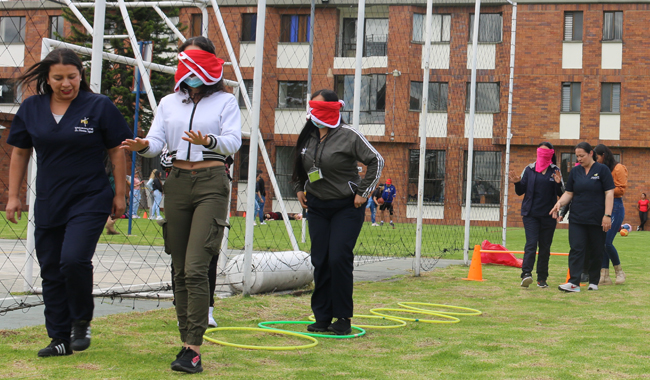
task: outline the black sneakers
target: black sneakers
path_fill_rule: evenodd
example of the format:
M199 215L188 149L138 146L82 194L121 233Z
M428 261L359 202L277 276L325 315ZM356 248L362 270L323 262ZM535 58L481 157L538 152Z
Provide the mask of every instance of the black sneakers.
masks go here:
M548 288L548 285L546 281L544 280L540 280L537 282L537 286L541 288Z
M90 346L91 340L91 335L90 322L81 320L73 323L71 336L71 340L70 347L75 351L82 351L86 349Z
M329 331L333 332L337 335L348 335L352 332L350 319L346 318L338 318L336 322L332 323L327 329Z
M63 340L59 339L52 339L51 343L47 347L38 351L38 357L64 356L69 355L73 353L69 343Z
M311 332L326 332L328 331L328 327L331 325L331 321L318 321L314 323L307 326L307 330Z
M524 287L528 288L531 283L533 282L532 275L529 273L524 273L522 277L521 286Z
M191 349L189 348L183 347L177 356L177 359L171 363L171 369L175 371L185 372L190 373L198 373L203 371L201 360L201 356Z

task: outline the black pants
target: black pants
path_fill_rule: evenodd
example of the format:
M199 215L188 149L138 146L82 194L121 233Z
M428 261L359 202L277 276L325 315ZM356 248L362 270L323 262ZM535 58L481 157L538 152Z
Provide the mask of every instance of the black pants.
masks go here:
M644 226L647 221L648 217L648 212L643 212L639 211L640 224L639 228L642 232L644 230Z
M571 249L569 255L570 282L575 285L580 285L580 277L584 267L585 260L589 260L589 282L598 285L600 273L602 257L605 245L606 234L600 225L587 225L583 224L569 223L569 241Z
M89 213L72 217L67 224L51 228L35 227L35 247L38 260L40 265L45 309L46 329L50 338L70 341L71 326L72 322L82 320L91 321L93 316L94 302L92 294L93 284L93 271L92 258L95 252L97 243L105 225L108 215L103 213Z
M209 306L212 307L214 306L214 296L216 288L217 267L219 255L215 255L211 260L209 265L208 274L208 278L210 290L210 301ZM172 294L175 290L175 282L174 278L175 274L173 263L171 265L172 291ZM175 306L175 300L174 303Z
M525 252L522 267L522 278L527 274L532 273L533 267L537 256L537 281L546 281L548 277L548 267L550 255L550 251L557 222L551 216L535 217L524 216L523 221L525 229L526 239ZM539 255L537 255L537 250L539 246Z
M354 208L354 197L335 200L323 201L307 193L309 230L311 241L311 260L314 267L314 277L315 287L311 301L312 310L317 321L328 321L334 318L351 318L353 314L353 274L354 258L353 251L364 220L365 207Z

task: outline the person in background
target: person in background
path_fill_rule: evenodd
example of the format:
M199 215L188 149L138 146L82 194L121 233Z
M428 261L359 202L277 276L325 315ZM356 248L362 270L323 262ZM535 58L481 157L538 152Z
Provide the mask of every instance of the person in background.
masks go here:
M605 248L602 260L602 264L599 284L606 285L612 285L612 281L609 276L609 263L611 259L616 275L615 283L618 285L625 283L625 274L622 269L619 254L613 243L614 238L616 237L625 217L625 210L622 198L624 195L627 185L628 170L625 166L617 162L609 148L603 144L599 144L594 149L597 158L597 162L606 165L610 170L615 184L611 228L606 234Z
M265 220L284 220L283 216L281 212L268 212L270 213L265 213ZM302 220L302 216L303 217L301 213L290 213L292 214L287 214L289 220Z
M602 257L605 246L606 232L611 228L611 224L615 184L611 172L608 167L595 161L592 146L586 142L581 142L575 148L576 159L582 166L573 168L570 172L566 185L566 191L551 210L549 214L555 218L559 218L559 212L563 206L571 202L569 213L569 241L570 245L569 260L570 278L567 283L559 286L559 290L567 292L580 292L580 281L585 259L589 259L589 283L588 290L598 290Z
M87 349L91 343L91 324L94 308L92 259L100 236L109 217L116 218L124 214L126 189L126 157L119 147L121 141L133 135L129 129L122 114L108 97L92 92L86 80L84 67L80 58L70 49L60 48L52 51L17 79L23 89L35 81L37 95L24 99L13 119L7 143L13 147L9 169L9 181L6 217L12 223L21 218L22 205L19 194L32 152L36 152L37 161L36 198L33 206L35 226L35 247L41 275L46 331L52 342L37 353L39 357L63 356ZM115 191L111 188L104 161L106 154L110 159L115 180Z
M132 218L135 219L139 218L138 213L140 206L141 192L140 192L142 184L139 173L136 171L135 175L133 179L133 197ZM127 180L130 181L131 177L132 176L128 176Z
M371 196L368 200L366 208L370 208L371 212L371 218L372 226L380 226L376 222L376 211L379 204L378 199L382 197L382 194L384 186L380 184L373 192Z
M382 193L382 197L384 201L384 203L380 205L381 219L380 226L383 226L384 222L384 214L387 209L389 212L390 220L390 224L395 230L395 226L393 222L392 217L394 213L393 204L396 194L396 188L392 184L392 179L388 178L385 185Z
M353 288L354 248L364 221L365 203L379 181L384 162L382 157L360 132L342 123L340 111L344 104L333 90L319 90L312 95L309 104L308 118L297 140L292 178L294 189L303 208L308 208L309 232L312 244L311 259L314 269L314 289L310 305L317 321L307 326L308 331L322 332L331 331L339 335L351 334L351 319L353 315ZM359 175L357 161L368 167L363 181ZM332 318L338 318L333 324Z
M650 202L647 198L646 193L642 193L641 199L638 201L636 207L639 212L640 224L637 228L637 231L644 231L644 226L647 221L648 217L648 207Z
M510 182L514 183L516 195L524 195L521 207L521 213L525 230L526 238L525 252L522 265L521 282L521 287L527 287L533 282L532 271L537 256L537 286L541 288L547 288L548 268L551 247L557 222L549 213L557 201L563 195L564 187L560 171L556 164L555 152L552 144L548 142L543 142L538 145L536 157L536 161L525 167L520 176L516 175L514 171L510 171L509 176ZM536 254L539 246L539 255Z
M163 185L161 179L161 173L157 169L153 169L153 170L147 183L147 187L151 190L153 196L153 200L151 205L149 219L154 220L161 220L163 219L160 213L160 205L162 201L163 189Z
M261 225L265 225L264 219L264 215L265 197L266 196L265 189L265 185L264 181L262 177L262 170L257 170L256 184L255 189L256 194L255 201L256 199L255 207L255 211L258 216Z
M173 166L165 183L165 209L166 223L163 227L166 249L170 252L175 271L175 296L177 318L182 347L171 365L171 370L192 373L202 372L201 347L208 324L210 289L208 276L211 260L219 255L225 229L229 227L227 221L230 184L226 167L229 157L237 152L241 145L241 119L237 99L225 89L223 78L224 61L216 57L216 49L213 43L205 37L193 37L187 39L179 48L174 93L166 96L161 100L151 127L145 139L124 140L122 147L146 157L155 157L161 153L165 144L170 153Z

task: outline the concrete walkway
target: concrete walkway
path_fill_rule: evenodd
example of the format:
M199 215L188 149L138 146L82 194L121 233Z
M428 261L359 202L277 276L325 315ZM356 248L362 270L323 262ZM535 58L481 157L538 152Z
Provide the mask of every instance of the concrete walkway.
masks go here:
M390 278L397 275L413 275L413 261L411 257L406 259L389 259L357 266L354 270L354 282L373 281L378 281ZM170 299L158 300L119 298L112 300L108 298L96 298L94 316L98 317L115 314L135 311L139 312L163 308L173 307ZM28 326L44 325L44 305L13 311L0 316L0 330L7 329L15 329ZM435 267L442 268L452 265L463 265L463 260L450 260L440 259ZM39 299L34 295L34 302Z

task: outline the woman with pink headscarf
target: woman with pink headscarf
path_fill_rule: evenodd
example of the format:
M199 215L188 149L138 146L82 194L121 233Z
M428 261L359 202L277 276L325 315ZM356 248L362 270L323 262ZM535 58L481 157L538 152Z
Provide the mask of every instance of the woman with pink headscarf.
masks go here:
M514 171L510 171L509 176L510 181L514 183L516 195L524 195L521 208L521 213L526 235L526 242L521 277L521 287L527 287L533 282L532 272L536 256L538 256L537 269L537 286L541 288L547 288L548 266L550 255L550 250L556 226L556 220L549 213L556 203L558 199L564 193L564 186L559 169L556 165L555 152L551 143L543 142L538 145L536 161L525 167L520 176L516 175ZM536 254L539 246L539 255Z

